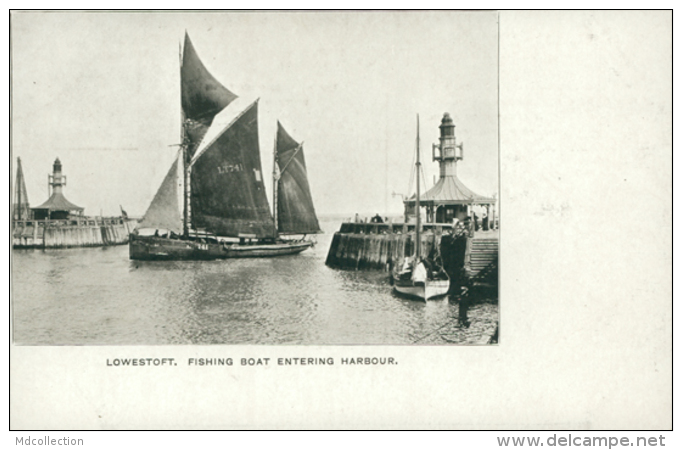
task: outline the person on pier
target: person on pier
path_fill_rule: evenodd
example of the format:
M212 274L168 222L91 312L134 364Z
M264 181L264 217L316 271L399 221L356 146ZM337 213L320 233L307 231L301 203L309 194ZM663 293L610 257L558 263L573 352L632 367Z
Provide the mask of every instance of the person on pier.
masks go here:
M411 276L412 272L412 268L414 260L413 258L408 256L404 260L400 270L399 275L401 279L407 279Z
M412 279L414 282L418 282L422 283L426 282L428 275L426 266L424 260L420 260L416 265L412 273Z

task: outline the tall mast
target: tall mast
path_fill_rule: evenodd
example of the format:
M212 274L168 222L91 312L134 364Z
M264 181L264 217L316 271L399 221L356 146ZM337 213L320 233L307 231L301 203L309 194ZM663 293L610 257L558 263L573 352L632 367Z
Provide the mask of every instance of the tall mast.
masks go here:
M421 224L420 213L420 148L419 125L419 115L417 115L417 120L416 159L416 186L416 199L415 206L417 218L416 223L416 234L415 255L418 260L420 256L420 228Z
M275 133L274 147L273 152L273 213L275 236L279 235L278 234L278 179L277 152L277 137L279 129L279 121L277 129Z
M21 183L23 183L23 174L21 168L21 161L19 157L17 159L17 175L15 180L16 190L16 199L18 211L17 210L18 216L18 220L22 220L22 210L21 203L22 205L21 192Z
M180 95L181 111L181 144L183 168L183 235L186 239L189 234L189 175L187 147L185 132L185 115L182 106L182 95ZM179 47L180 87L181 87L180 92L182 93L182 52L181 43Z
M183 140L182 149L183 171L183 235L188 238L189 232L189 224L190 208L189 201L190 191L189 193L190 185L190 176L187 146L185 142L184 121L184 112L183 115L183 122L181 139Z

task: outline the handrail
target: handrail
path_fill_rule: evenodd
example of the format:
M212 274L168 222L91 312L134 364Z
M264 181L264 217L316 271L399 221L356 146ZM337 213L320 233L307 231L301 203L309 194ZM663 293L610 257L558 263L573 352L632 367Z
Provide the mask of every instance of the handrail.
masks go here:
M366 223L342 222L340 229L340 233L363 234L402 234L415 232L416 224L412 223ZM425 232L434 232L437 234L442 234L444 230L452 230L454 226L450 223L421 223L421 229Z
M53 226L57 227L62 226L91 226L114 225L123 225L126 220L122 217L86 217L82 217L63 219L31 219L13 220L12 223L15 228L19 226L25 227L30 226L38 226L49 227Z

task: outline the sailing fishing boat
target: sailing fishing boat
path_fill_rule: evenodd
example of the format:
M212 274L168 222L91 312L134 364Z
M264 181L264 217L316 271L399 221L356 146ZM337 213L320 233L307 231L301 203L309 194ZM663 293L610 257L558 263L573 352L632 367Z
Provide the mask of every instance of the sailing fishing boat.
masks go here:
M263 182L258 135L258 99L247 107L200 150L200 145L216 115L238 97L222 85L205 69L186 32L181 60L182 138L178 154L135 232L130 236L129 253L131 259L206 259L279 256L299 253L314 245L314 241L305 239L306 235L321 232L311 197L302 143L295 141L278 122L274 153L273 182L274 206L271 214Z
M446 295L449 289L450 283L449 277L443 269L433 271L432 262L421 258L421 225L420 202L420 148L419 125L419 117L417 117L416 162L415 166L416 174L416 189L415 206L416 218L414 255L404 259L402 263L395 266L392 275L392 283L396 291L401 294L419 298L425 300Z

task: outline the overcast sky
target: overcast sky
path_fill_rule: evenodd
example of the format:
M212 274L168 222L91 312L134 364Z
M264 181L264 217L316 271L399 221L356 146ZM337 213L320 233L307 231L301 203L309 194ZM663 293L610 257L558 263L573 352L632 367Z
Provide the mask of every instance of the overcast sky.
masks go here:
M304 143L312 196L319 214L402 213L402 202L391 192L407 193L415 142L417 113L421 120L422 155L428 188L439 171L431 158L431 143L438 143L440 118L447 110L454 119L458 141L464 141L464 160L457 165L461 180L475 192L489 197L498 189L498 34L496 12L389 12L339 13L305 12L299 13L21 13L12 15L12 155L21 157L31 206L35 206L47 199L47 176L56 157L61 159L68 182L64 195L91 214L117 214L119 203L132 215L142 216L176 154L180 131L179 47L186 29L202 61L215 78L240 97L218 116L207 138L255 99L259 97L261 158L265 174L271 173L276 120L280 120L293 138ZM271 180L266 176L266 187L271 198Z

